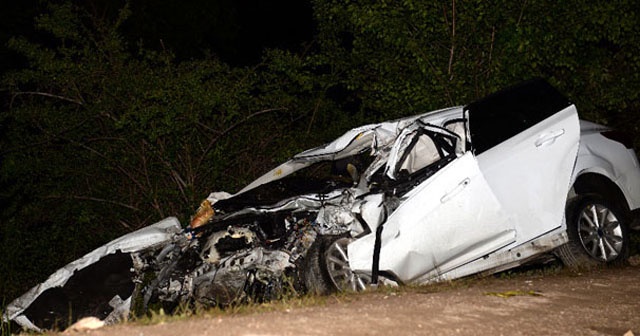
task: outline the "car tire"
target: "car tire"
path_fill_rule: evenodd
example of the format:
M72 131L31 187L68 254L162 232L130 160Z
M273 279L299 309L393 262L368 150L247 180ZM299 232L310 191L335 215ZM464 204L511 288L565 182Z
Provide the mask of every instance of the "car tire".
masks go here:
M565 265L574 268L590 268L610 264L624 264L629 257L629 239L628 216L626 212L598 195L589 194L574 198L567 203L566 212L568 243L558 248L557 254Z
M314 294L326 295L339 291L360 291L365 289L371 282L371 278L367 275L353 272L349 267L347 252L347 246L353 239L348 236L342 235L336 236L319 236L309 249L305 258L305 264L302 275L307 292Z

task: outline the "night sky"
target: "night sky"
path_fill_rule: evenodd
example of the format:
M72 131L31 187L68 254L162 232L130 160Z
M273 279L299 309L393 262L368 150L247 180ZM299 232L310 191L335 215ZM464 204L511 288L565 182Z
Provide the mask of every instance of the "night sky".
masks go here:
M180 0L130 0L132 14L123 28L122 33L132 48L136 47L141 40L145 48L154 49L166 48L174 52L179 60L202 57L207 54L213 54L231 65L250 65L259 62L262 50L271 47L293 50L300 50L304 42L312 40L313 28L311 6L308 1L300 0ZM34 29L33 18L47 9L47 2L40 0L22 0L18 1L4 1L0 8L0 72L21 65L21 58L7 49L6 43L11 36L24 36L36 41L42 38ZM126 2L122 0L87 0L74 2L80 4L95 16L102 17L114 16Z

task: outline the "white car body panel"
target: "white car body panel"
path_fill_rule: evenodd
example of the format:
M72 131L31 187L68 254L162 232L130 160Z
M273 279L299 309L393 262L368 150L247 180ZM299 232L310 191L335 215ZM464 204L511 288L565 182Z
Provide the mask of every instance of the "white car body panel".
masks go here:
M391 272L404 282L410 282L424 274L438 268L438 273L444 273L469 261L483 256L514 241L515 237L513 222L502 209L482 175L472 154L468 153L454 161L407 194L406 198L385 223L380 254L380 269ZM371 233L349 245L348 253L351 266L355 271L370 271L375 234Z
M478 156L476 161L470 152L457 159L408 194L407 199L389 218L382 233L379 269L391 273L404 282L429 282L434 279L455 277L459 274L471 274L514 262L521 263L526 256L540 253L539 240L549 240L542 235L562 226L566 199L579 145L580 131L576 108L572 105ZM354 271L371 272L375 237L373 233L350 244L348 252ZM544 243L547 251L566 242L565 236L561 235L551 240L554 244ZM442 202L450 191L460 192L452 203ZM518 249L518 253L494 253L502 247L507 251ZM514 185L522 193L514 193ZM463 188L464 181L472 182Z
M635 209L640 208L640 188L638 188L638 181L640 181L640 172L638 160L633 149L625 148L623 144L606 138L599 132L611 130L609 128L587 121L581 120L581 142L577 157L576 165L572 179L572 184L581 175L588 173L596 173L607 177L619 187L623 194L630 209Z
M573 105L552 116L478 156L478 163L482 172L505 211L513 216L518 234L516 245L526 242L561 225L563 219L566 199L579 145L580 132L577 111Z
M539 257L541 253L551 252L556 248L564 244L568 241L565 228L558 228L550 232L527 243L511 248L503 248L482 258L477 259L470 262L445 273L438 273L437 269L422 276L416 279L413 283L420 284L425 284L453 280L462 277L484 272L491 274L516 267L534 258Z

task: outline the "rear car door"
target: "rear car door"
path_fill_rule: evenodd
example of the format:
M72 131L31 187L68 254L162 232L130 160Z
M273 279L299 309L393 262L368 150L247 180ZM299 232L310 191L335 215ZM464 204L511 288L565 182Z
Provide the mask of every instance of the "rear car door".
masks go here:
M502 206L513 218L517 233L517 244L526 242L561 226L564 216L564 210L572 172L575 164L579 142L579 120L575 106L547 83L541 80L533 80L499 92L469 105L465 109L465 116L468 121L471 145L483 175Z

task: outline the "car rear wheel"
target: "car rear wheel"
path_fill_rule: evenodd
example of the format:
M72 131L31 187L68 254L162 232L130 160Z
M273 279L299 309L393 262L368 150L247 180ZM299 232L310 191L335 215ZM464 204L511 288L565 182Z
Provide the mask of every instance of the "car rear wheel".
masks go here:
M305 286L309 292L319 294L327 294L339 291L363 291L371 282L371 277L368 275L352 271L349 265L348 253L347 252L348 244L353 241L353 238L342 236L319 236L311 247L307 254L303 275Z
M572 200L568 203L566 212L568 243L558 249L558 254L565 265L572 267L591 267L606 264L618 264L623 263L627 260L629 251L629 241L628 218L627 213L597 195L585 195Z

